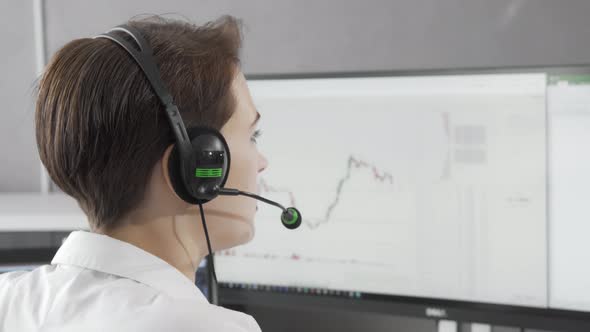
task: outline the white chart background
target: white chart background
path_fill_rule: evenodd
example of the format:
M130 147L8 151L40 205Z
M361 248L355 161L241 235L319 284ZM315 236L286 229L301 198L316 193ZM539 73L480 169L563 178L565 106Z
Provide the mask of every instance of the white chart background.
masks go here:
M305 221L299 229L292 231L282 228L276 208L259 205L256 237L250 244L217 254L216 264L220 281L243 283L298 286L536 306L547 306L547 275L545 111L546 76L541 74L394 78L252 81L250 88L263 119L260 126L265 133L259 144L271 163L261 177L261 195L298 207Z

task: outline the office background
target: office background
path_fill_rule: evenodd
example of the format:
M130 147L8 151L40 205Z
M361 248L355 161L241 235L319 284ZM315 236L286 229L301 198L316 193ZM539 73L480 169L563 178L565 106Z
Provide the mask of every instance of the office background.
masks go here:
M60 47L71 39L92 36L137 14L158 14L171 13L170 17L186 17L198 24L225 14L231 14L244 20L243 70L248 75L418 70L429 69L482 68L590 64L590 2L583 0L552 1L548 0L433 0L389 1L384 0L350 1L325 0L309 1L277 0L235 1L227 0L205 1L178 0L158 1L75 1L28 1L7 0L0 2L2 52L0 56L0 97L4 104L0 118L0 149L3 153L0 170L0 193L41 192L40 165L36 150L33 126L34 107L32 103L38 63L43 57L47 60ZM352 314L335 311L301 310L295 313L262 307L247 308L265 331L326 330L355 331L434 331L437 324L432 320L377 314ZM494 331L518 331L507 327L493 327Z

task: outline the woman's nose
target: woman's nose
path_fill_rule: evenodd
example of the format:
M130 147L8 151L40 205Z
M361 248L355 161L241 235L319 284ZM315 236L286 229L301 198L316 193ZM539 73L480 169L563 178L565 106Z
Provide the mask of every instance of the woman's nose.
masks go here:
M258 171L259 173L263 171L267 168L268 164L268 160L267 159L263 154L259 154L259 167Z

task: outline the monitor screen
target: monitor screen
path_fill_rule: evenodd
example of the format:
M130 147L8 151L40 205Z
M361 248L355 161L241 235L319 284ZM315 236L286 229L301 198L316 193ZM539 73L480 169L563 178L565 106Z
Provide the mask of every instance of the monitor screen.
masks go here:
M259 127L265 132L258 147L269 160L269 167L259 176L261 195L298 207L305 222L294 232L282 227L275 208L259 204L255 238L249 244L217 253L215 263L221 286L251 289L274 289L321 294L342 293L357 299L372 294L453 300L530 307L590 311L590 269L582 265L590 251L590 244L583 238L590 231L584 197L590 197L590 178L584 170L590 168L590 156L586 158L580 148L590 139L590 75L554 75L543 71L509 72L350 78L266 79L249 81L254 101L262 116Z
M550 78L548 93L548 149L550 157L549 162L548 238L549 248L548 253L549 301L548 305L553 308L590 311L590 267L588 263L590 256L590 242L588 238L590 231L590 207L588 203L590 199L590 155L585 148L590 140L590 74L571 74L569 75L556 75Z

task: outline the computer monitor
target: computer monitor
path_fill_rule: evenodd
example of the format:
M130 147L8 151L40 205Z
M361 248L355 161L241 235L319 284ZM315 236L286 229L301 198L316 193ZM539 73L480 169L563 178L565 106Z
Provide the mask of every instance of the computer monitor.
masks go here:
M234 299L254 299L257 293L289 295L300 294L323 298L346 297L355 309L406 311L428 317L473 319L479 321L545 324L550 317L556 326L590 320L590 269L582 264L590 254L590 245L583 237L590 233L585 198L590 196L590 176L586 175L590 160L583 155L584 142L590 142L590 69L578 67L389 74L385 73L356 77L278 77L251 79L249 85L256 105L262 115L260 126L265 133L258 147L269 159L269 167L260 177L260 194L299 207L305 220L299 230L292 231L282 228L275 210L259 204L254 242L216 254L215 261L220 283L220 302L224 292L237 295Z
M30 270L35 268L40 265L49 263L60 246L69 233L64 231L12 231L8 232L0 232L0 273L8 272L14 270Z
M208 258L204 258L200 263L195 274L195 284L207 299L211 302L215 302L215 291L213 283L214 282L211 276L210 262Z

